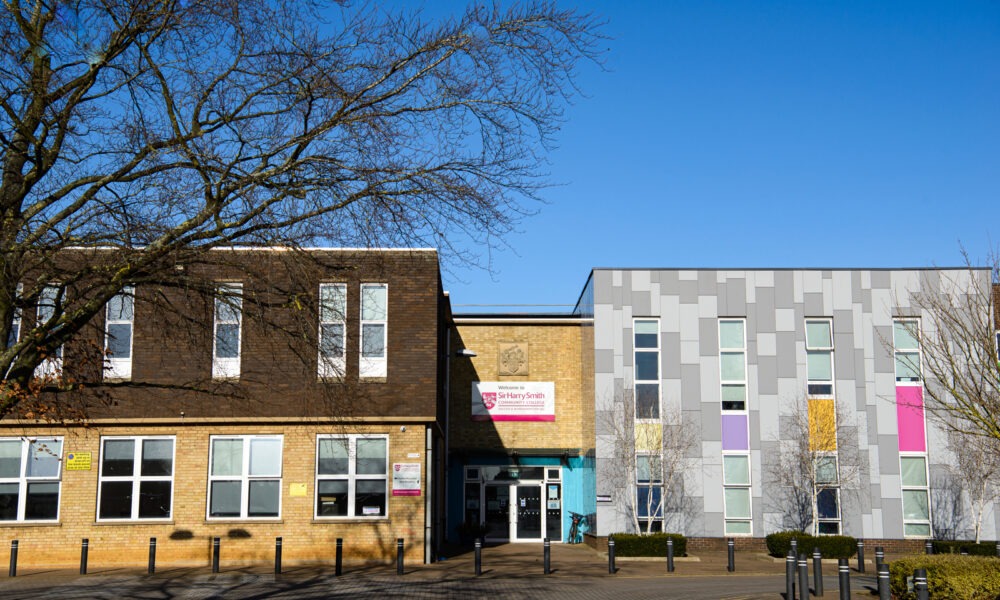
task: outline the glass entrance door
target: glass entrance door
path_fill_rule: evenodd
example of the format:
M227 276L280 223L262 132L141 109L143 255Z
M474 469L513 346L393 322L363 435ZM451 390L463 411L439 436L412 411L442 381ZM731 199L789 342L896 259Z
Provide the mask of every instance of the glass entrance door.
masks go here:
M517 520L516 525L516 540L537 540L542 538L542 525L543 513L541 497L542 486L537 484L516 485L515 499Z
M490 540L497 541L504 541L510 538L510 484L495 485L487 484L484 490L485 500L484 513L484 523L488 528L485 537Z

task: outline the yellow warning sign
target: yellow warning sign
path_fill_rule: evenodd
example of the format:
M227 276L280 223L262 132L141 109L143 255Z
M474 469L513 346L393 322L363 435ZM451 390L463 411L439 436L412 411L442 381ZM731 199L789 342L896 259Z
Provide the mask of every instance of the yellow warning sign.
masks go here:
M290 488L289 495L292 497L303 497L307 496L307 485L304 483L291 483Z
M65 470L70 471L87 471L91 470L92 460L92 452L71 452L66 454Z

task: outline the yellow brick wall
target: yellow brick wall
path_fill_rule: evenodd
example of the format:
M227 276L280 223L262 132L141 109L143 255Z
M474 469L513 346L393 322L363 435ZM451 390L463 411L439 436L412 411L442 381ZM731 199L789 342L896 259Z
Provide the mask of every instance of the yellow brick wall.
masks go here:
M582 358L585 332L589 333L589 329L579 324L547 324L461 323L454 329L451 343L453 350L468 349L476 353L475 357L454 358L451 380L450 421L450 445L454 448L493 450L524 448L581 448L584 453L594 447L592 383L586 380ZM515 382L519 381L554 382L555 394L555 420L550 422L508 421L471 421L472 385L474 381ZM528 348L528 375L500 375L499 358L500 346L509 343L517 343Z
M396 425L335 426L288 424L261 425L205 425L22 429L0 427L0 436L63 435L63 460L69 452L92 452L93 460L91 471L63 471L58 524L0 524L0 564L8 564L11 540L19 540L19 567L79 565L81 538L90 539L89 565L93 569L108 566L144 566L147 562L149 537L157 537L157 565L211 565L213 537L221 537L220 561L223 567L273 561L275 537L282 536L284 563L333 562L336 538L344 538L344 562L393 559L396 537L406 538L406 561L423 562L424 509L427 490L427 468L425 450L425 426L407 423L405 433ZM100 440L102 435L176 435L173 516L171 523L98 523L96 519ZM222 521L206 519L209 436L216 435L283 434L283 463L280 519L260 521L233 519ZM389 434L388 519L314 520L316 434L358 433ZM392 496L391 468L397 462L421 462L421 496ZM306 497L292 497L288 491L293 483L306 483Z

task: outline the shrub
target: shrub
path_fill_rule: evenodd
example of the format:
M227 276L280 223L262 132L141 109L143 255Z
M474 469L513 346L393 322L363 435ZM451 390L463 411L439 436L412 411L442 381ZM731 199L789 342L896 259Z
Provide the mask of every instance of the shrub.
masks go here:
M628 557L633 556L650 556L665 557L667 552L667 540L672 538L675 556L686 556L686 537L681 534L673 533L653 533L645 535L626 533L616 533L611 535L615 542L615 550L616 556Z
M997 556L996 542L981 542L977 544L970 541L945 541L935 540L932 543L935 554L960 554L964 551L973 556L988 556L992 557Z
M786 556L791 546L791 542L793 538L798 540L798 553L812 554L814 548L818 548L824 558L850 558L855 554L857 547L857 539L849 536L815 536L799 531L784 531L766 535L766 543L769 553L773 556L782 557Z
M929 594L931 598L945 598L959 600L991 600L1000 597L1000 560L984 557L943 554L941 555L917 555L897 560L890 564L890 584L893 597L902 600L913 600L917 597L914 592L907 591L907 578L912 576L915 569L922 568L927 569Z

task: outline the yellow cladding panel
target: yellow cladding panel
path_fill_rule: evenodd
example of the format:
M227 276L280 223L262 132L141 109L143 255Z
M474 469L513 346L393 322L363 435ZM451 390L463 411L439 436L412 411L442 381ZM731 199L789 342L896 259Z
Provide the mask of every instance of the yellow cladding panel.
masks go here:
M835 405L833 399L809 399L808 404L808 411L810 442L810 451L832 452L837 450Z
M662 447L662 426L658 423L647 423L637 422L635 425L635 447L637 452L658 452Z

